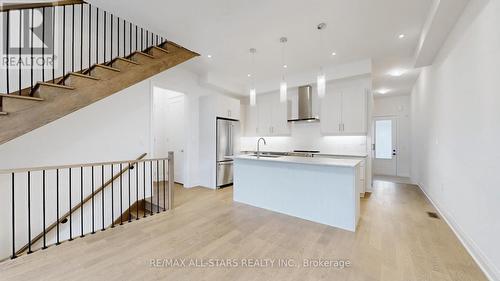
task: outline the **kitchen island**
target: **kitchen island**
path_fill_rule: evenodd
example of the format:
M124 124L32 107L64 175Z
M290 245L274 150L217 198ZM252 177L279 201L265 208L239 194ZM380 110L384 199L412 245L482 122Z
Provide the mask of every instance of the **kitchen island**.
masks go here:
M258 157L251 155L234 156L234 185L233 200L242 203L316 222L351 231L355 231L359 216L360 201L359 194L359 166L361 160L353 159L311 158L287 156L271 157Z

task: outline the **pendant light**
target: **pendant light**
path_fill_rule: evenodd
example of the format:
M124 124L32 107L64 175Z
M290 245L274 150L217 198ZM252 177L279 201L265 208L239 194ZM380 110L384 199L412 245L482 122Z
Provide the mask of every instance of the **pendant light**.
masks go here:
M249 49L251 56L251 73L250 77L251 79L250 98L250 106L255 106L256 104L256 98L255 79L255 75L254 71L255 63L255 57L256 49L254 48Z
M285 77L285 72L287 67L285 55L285 49L287 41L287 37L282 37L281 36L280 41L282 45L282 79L280 83L280 102L283 103L287 101L287 85Z
M322 23L318 24L317 29L319 32L320 41L319 44L320 51L319 49L320 59L320 67L319 72L317 76L317 93L319 98L323 98L325 96L326 90L326 77L323 68L323 59L322 61L321 56L323 53L323 40L322 36L323 30L325 30L327 25L325 23Z

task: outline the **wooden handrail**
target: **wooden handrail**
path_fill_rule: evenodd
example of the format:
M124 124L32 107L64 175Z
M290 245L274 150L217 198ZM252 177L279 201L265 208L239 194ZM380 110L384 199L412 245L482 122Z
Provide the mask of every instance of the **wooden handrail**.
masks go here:
M69 5L82 4L87 2L80 0L62 0L64 1L44 2L32 3L12 4L14 3L6 4L0 4L0 12L10 11L11 10L30 9L35 8L52 7Z
M47 170L65 169L74 168L87 167L117 164L121 164L136 163L151 161L155 161L170 160L166 157L164 158L141 159L125 160L121 161L105 162L90 163L82 164L74 164L68 165L52 166L38 167L26 168L10 169L6 169L0 170L0 174L22 173L30 171L31 172Z
M103 184L102 186L94 190L94 192L86 197L83 201L78 203L78 204L71 208L71 212L68 211L59 218L59 223L66 218L72 213L74 213L83 206L89 201L97 194L102 191L114 181L130 169L130 166L127 166L120 171L110 179ZM54 229L58 225L57 221L47 226L45 233L47 233ZM43 231L33 238L31 244L33 245L43 237ZM19 255L28 249L29 245L30 244L26 244L15 253ZM131 161L133 164L137 163L145 157L148 153L144 153L135 160Z

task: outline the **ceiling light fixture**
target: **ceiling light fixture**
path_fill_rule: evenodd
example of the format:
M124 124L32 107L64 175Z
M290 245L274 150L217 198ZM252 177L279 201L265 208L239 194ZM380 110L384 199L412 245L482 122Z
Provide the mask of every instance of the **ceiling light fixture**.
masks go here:
M252 75L251 74L247 74L247 77L251 77Z
M400 39L406 38L405 37L406 35L405 34L401 34L397 37Z
M378 93L383 95L389 93L390 91L391 90L384 88L380 88L382 89L377 90Z
M251 48L249 51L251 55L251 73L249 77L252 77L251 81L250 98L250 106L255 106L256 104L256 97L255 80L253 73L254 75L255 61L255 56L256 50L255 48Z
M323 60L321 58L321 54L323 54L323 36L322 31L326 29L326 23L319 23L316 28L319 32L319 43L320 63L320 67L319 72L317 76L317 89L318 97L322 99L325 95L326 91L326 78L325 73L324 73L322 64Z
M282 79L280 83L280 102L282 102L282 103L287 101L287 83L285 77L285 70L282 70ZM287 41L287 37L282 37L280 38L280 42L282 45L282 64L284 69L288 68L287 67L285 54L285 50Z
M393 69L395 70L391 70L388 74L391 76L395 77L399 77L406 73L408 71L404 69Z
M208 58L212 58L212 55L208 54L207 56Z
M336 52L331 52L333 53L330 55L335 56L337 55Z

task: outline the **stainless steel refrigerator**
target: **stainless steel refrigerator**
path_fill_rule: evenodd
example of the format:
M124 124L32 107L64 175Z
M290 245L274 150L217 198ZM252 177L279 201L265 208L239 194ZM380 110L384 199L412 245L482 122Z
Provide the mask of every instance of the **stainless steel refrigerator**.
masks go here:
M223 118L218 117L216 121L216 184L217 188L227 186L233 184L233 160L226 157L238 154L239 146L239 138L240 124L238 120Z

